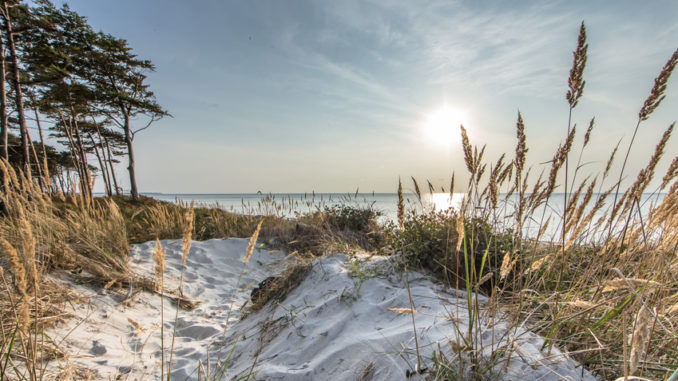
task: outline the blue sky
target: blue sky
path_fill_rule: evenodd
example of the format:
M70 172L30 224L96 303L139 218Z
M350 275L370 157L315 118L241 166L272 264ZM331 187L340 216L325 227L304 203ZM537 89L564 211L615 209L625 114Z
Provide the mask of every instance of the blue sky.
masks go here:
M568 106L564 96L580 21L585 20L590 43L584 96L574 114L582 133L592 116L598 121L583 161L595 163L585 168L600 171L617 141L628 144L640 108L662 66L678 46L678 2L596 1L330 1L224 1L122 0L112 1L68 0L70 7L88 18L94 28L127 39L137 54L158 66L148 80L159 101L172 115L137 136L136 144L139 187L143 191L217 193L256 192L349 192L359 187L361 191L394 192L398 177L414 176L446 187L454 170L460 178L465 172L456 125L450 125L454 138L433 137L425 133L428 118L444 105L462 111L472 144L487 144L489 160L514 151L516 114L520 109L525 121L529 150L528 159L538 173L566 134ZM631 178L645 165L664 129L678 117L678 80L672 77L664 104L641 129L628 172ZM669 145L662 170L678 151L676 137Z

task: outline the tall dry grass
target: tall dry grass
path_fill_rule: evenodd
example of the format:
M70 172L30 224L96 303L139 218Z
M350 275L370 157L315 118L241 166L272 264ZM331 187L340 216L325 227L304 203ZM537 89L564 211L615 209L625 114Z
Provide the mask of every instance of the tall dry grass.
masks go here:
M641 105L631 139L627 143L625 156L617 177L612 174L614 160L620 144L616 145L600 172L582 170L581 161L595 128L594 120L590 121L580 146L576 144L575 107L583 101L584 74L587 58L586 28L582 23L569 77L566 98L569 106L567 128L547 170L535 178L535 168L527 166L528 143L522 114L518 113L516 150L512 162L504 165L504 154L495 163L484 160L485 147L472 146L465 128L461 125L461 143L469 179L465 200L460 209L426 217L409 215L391 235L392 245L416 263L432 269L453 286L468 290L469 314L478 312L471 291L483 291L491 298L490 310L509 315L516 326L525 324L546 337L545 351L557 345L604 379L631 376L665 379L678 371L678 188L678 156L665 158L674 123L664 131L644 131L658 135L655 150L647 152L647 164L624 191L622 184L637 132L664 99L669 79L678 61L678 49L673 53L655 80L648 97ZM564 193L560 214L546 213L556 193ZM651 191L653 203L647 211L641 211L641 201ZM667 173L655 173L661 160L670 160ZM570 156L579 157L576 167L569 168ZM655 178L662 180L655 190L649 189ZM550 237L544 235L555 230L559 233Z
M45 274L54 271L65 270L81 280L103 285L113 280L128 284L143 281L130 275L127 270L128 243L123 219L116 205L110 202L95 205L83 203L79 198L73 198L69 201L53 201L50 195L43 192L39 184L27 178L23 172L14 170L6 161L0 160L0 176L3 180L0 192L0 203L2 210L0 221L0 263L3 269L0 297L1 334L0 347L3 351L0 360L0 379L8 378L34 380L53 376L46 376L49 360L63 356L60 350L43 332L46 327L66 315L59 304L77 298ZM56 206L67 204L65 208Z
M189 252L191 239L257 236L251 242L261 239L293 252L320 255L332 251L398 251L409 264L430 268L451 286L466 289L470 319L482 318L475 294L481 291L491 297L488 311L510 317L515 327L527 325L546 337L545 351L557 345L604 379L626 376L668 378L678 365L678 156L671 157L667 172L657 173L658 165L664 157L675 124L658 133L658 141L645 166L625 190L621 187L637 134L664 99L669 80L678 62L678 49L664 65L640 108L630 142L618 141L601 171L583 173L581 163L596 126L592 119L578 147L575 107L583 100L588 49L585 25L581 24L567 89L568 120L561 144L553 154L549 167L536 176L537 168L528 165L529 146L523 114L516 115L516 151L491 162L485 157L485 146L475 147L461 125L462 148L468 176L464 201L460 210L422 215L405 214L402 185L399 180L397 225L390 229L375 225L375 211L324 207L313 197L306 201L307 214L287 218L299 205L298 200L268 198L256 205L247 205L251 213L237 214L215 208L176 205L145 200L133 203L123 198L87 201L74 197L53 200L33 181L0 160L2 216L0 220L0 350L0 377L36 380L43 376L50 358L59 357L59 350L41 333L60 313L57 302L73 296L50 281L50 271L72 269L72 276L92 284L142 288L187 304L181 289L174 294L163 291L162 248L158 248L158 280L132 275L127 268L128 243L182 237L183 265ZM655 179L662 181L654 193L663 193L646 212L641 212L641 200ZM306 264L291 272L283 288L294 287L308 268ZM564 193L561 215L547 215L555 193ZM613 172L620 146L626 152L618 174ZM468 344L477 343L479 332L470 329ZM420 200L425 196L413 177L414 191ZM171 375L173 343L166 371ZM570 168L570 157L578 157L575 168ZM451 177L450 194L454 194L455 175ZM477 369L482 359L471 356ZM29 366L18 366L17 357ZM536 234L526 233L536 225ZM429 181L428 192L435 191ZM554 229L558 235L547 236Z
M55 197L43 192L39 184L13 168L6 161L0 160L0 177L4 181L0 186L0 266L2 270L0 288L0 350L0 379L36 380L63 377L48 364L55 359L62 358L65 353L43 332L55 322L69 316L63 306L80 298L54 279L54 274L98 287L110 288L115 285L122 299L134 289L153 291L157 287L155 280L129 272L128 255L129 246L127 230L128 221L116 203L109 199L83 201L81 197L60 195Z

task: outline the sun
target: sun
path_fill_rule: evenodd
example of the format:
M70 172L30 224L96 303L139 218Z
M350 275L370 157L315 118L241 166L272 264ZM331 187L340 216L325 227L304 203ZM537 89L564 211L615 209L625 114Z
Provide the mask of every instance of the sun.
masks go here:
M443 144L449 144L457 140L460 135L460 125L465 124L467 119L466 112L461 109L452 107L445 105L427 115L424 126L425 134L433 141Z

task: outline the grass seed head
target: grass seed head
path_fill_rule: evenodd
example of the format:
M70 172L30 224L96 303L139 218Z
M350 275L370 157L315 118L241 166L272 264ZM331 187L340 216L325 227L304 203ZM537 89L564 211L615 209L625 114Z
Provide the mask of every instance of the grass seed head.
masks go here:
M28 283L37 291L39 286L40 278L36 262L35 251L35 240L31 226L28 220L24 214L22 214L19 221L20 229L20 234L23 248L22 249L24 265L27 273Z
M653 319L652 314L643 305L636 315L635 323L635 327L630 339L629 374L633 374L637 371L640 360L645 354L650 337Z
M27 333L30 322L30 314L28 297L27 292L26 272L24 267L22 264L17 251L6 239L0 237L0 246L9 259L10 269L15 279L15 286L18 292L21 296L21 301L18 308L17 314L19 327L23 333Z
M496 209L498 201L498 186L497 181L498 173L501 168L497 167L491 169L490 174L489 185L488 183L490 200L493 209Z
M166 251L162 246L159 239L157 239L153 253L154 260L156 264L155 268L155 272L156 278L159 283L159 287L162 287L164 277L164 273L166 265L165 261Z
M592 118L585 134L584 139L583 147L586 147L590 139L590 136L593 128L594 126L595 118L596 117Z
M516 125L517 134L518 142L516 146L516 154L515 165L517 173L521 173L524 168L526 158L526 154L528 151L526 144L526 137L524 129L525 129L524 123L520 112L518 112L518 117Z
M504 255L500 269L500 280L504 280L509 274L511 270L513 264L511 260L510 252L508 250Z
M473 150L472 149L466 130L463 125L460 125L462 140L462 146L464 153L464 158L466 166L469 172L473 175L475 171Z
M419 201L421 202L422 200L421 192L417 182L415 178L412 175L413 186L414 184L415 193Z
M675 156L662 180L662 184L661 185L660 190L662 190L674 179L678 176L678 155L676 156Z
M586 42L586 29L583 21L580 28L577 47L573 54L573 63L568 80L568 86L569 88L566 97L571 109L577 105L578 101L582 95L585 82L583 79L583 72L586 65L588 44Z
M258 238L259 234L263 221L262 219L258 224L254 232L254 233L250 239L246 252L246 255L243 261L244 264L247 264L252 254Z
M613 150L610 156L607 161L603 176L603 179L605 179L609 173L617 151L621 142L621 140L619 140L617 144Z
M193 227L194 221L194 209L192 203L190 208L184 215L185 219L184 224L185 224L184 229L182 241L182 266L185 266L186 264L187 257L190 251L192 234Z
M459 253L463 242L464 236L464 217L463 212L464 214L465 204L465 199L462 203L462 207L460 211L457 216L457 218L455 222L457 235L456 252Z
M657 145L653 154L648 164L644 169L640 171L634 183L629 190L629 195L622 209L622 216L630 209L634 200L639 200L642 194L652 180L656 166L664 152L664 149L670 137L675 124L674 121L665 132Z
M654 81L654 85L648 97L639 111L639 120L647 120L652 112L658 107L665 96L664 93L667 87L667 83L678 61L678 50L677 48L662 69L659 75Z

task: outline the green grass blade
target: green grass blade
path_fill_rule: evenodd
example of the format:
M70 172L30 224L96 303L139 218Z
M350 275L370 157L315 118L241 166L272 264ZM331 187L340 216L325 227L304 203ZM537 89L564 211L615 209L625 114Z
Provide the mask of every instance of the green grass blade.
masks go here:
M631 294L621 302L616 305L613 309L609 311L597 322L593 325L592 329L597 329L599 328L612 319L619 315L626 306L631 301L635 298L635 294Z
M469 338L472 334L473 320L473 312L472 297L471 276L471 272L468 252L466 235L464 230L463 237L464 258L465 268L465 284L466 288L467 300L469 319Z
M489 253L489 249L491 245L492 241L492 238L490 238L490 239L487 246L482 258L481 263L479 275L479 279L483 277L483 273L485 264Z
M14 331L10 340L10 342L5 355L5 360L0 371L0 380L4 380L5 376L6 368L10 360L9 357L13 348L16 336L16 334L18 330L18 326L17 326Z
M238 340L239 339L236 339L230 352L223 366L219 375L219 380L221 380L225 374L227 368L230 362L230 360L237 344Z

